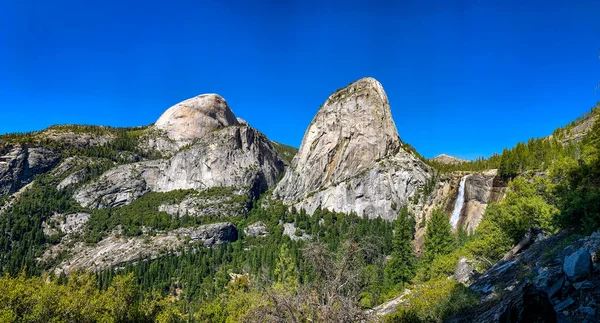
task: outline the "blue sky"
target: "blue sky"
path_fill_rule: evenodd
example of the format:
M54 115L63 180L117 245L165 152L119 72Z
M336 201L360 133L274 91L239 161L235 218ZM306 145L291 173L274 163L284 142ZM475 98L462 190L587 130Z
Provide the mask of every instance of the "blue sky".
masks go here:
M36 130L58 123L77 123L127 126L151 124L172 104L202 93L219 93L226 99L237 116L245 119L273 140L299 147L306 128L322 103L336 89L364 76L376 77L385 87L400 136L427 157L445 153L467 158L486 156L534 136L544 136L590 109L600 98L593 90L600 79L598 52L600 45L600 1L366 1L362 2L288 1L63 1L2 0L0 6L0 133Z

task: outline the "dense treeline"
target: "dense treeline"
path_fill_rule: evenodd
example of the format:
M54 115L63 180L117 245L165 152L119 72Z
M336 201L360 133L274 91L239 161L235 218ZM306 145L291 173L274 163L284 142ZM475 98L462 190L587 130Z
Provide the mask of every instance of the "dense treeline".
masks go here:
M175 307L172 301L156 294L142 294L138 286L134 283L133 276L129 275L116 277L112 284L104 290L99 290L93 276L88 274L81 275L74 273L66 283L58 280L46 281L46 277L39 277L25 278L24 274L16 278L0 277L0 322L144 322L184 322L183 317Z
M39 274L41 270L34 260L41 255L47 243L54 243L60 240L59 236L48 237L43 234L42 223L55 213L76 212L82 208L69 197L69 192L57 190L51 183L48 176L38 176L31 189L25 191L9 210L0 216L0 273L8 273L15 276L25 267L29 268L28 274Z

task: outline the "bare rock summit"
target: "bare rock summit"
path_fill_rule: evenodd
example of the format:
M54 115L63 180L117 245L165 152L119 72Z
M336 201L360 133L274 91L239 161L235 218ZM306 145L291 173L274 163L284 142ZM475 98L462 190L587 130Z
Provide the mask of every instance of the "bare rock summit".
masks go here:
M229 107L225 99L216 94L203 94L179 103L171 107L162 114L155 124L155 128L164 131L168 138L176 142L179 147L184 146L194 140L202 137L210 132L223 127L238 125L239 123L236 117Z
M285 175L274 191L274 196L283 200L286 204L304 208L310 213L319 207L341 212L352 212L370 217L395 218L397 212L393 206L406 204L408 197L413 195L418 187L422 186L428 177L429 167L413 155L404 150L391 114L389 102L381 84L377 80L368 77L359 80L332 94L321 107L306 132L300 148Z

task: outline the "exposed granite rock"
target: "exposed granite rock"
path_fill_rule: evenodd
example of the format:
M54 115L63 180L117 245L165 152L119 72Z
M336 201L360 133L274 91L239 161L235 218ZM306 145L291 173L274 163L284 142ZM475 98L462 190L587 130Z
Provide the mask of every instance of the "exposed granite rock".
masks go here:
M572 281L577 281L582 280L586 278L591 274L592 268L592 261L590 253L586 249L581 249L564 259L563 269L568 278Z
M247 126L249 125L247 121L241 118L237 118L237 120L238 124L243 126Z
M258 238L267 236L269 232L266 225L261 221L259 221L249 225L245 228L244 229L244 234L247 236Z
M420 253L423 244L426 227L420 223L425 224L434 209L440 208L449 214L451 214L454 208L458 194L459 184L463 177L467 176L465 183L464 202L457 225L469 231L474 231L479 224L487 207L490 202L500 202L504 197L507 185L497 175L497 170L490 170L482 172L454 172L440 175L436 180L435 188L431 194L424 203L410 206L414 214L421 215L417 219L417 226L415 236L415 246L417 253Z
M281 182L276 187L273 196L282 199L286 204L305 209L310 215L318 207L346 213L355 212L359 215L374 218L394 219L397 212L391 208L392 204L403 205L429 177L430 168L414 156L403 149L391 113L387 97L380 83L372 78L363 78L336 92L330 96L320 109L307 130L299 150Z
M15 192L25 185L31 182L35 176L50 170L59 162L59 156L53 151L44 147L31 147L24 145L17 144L4 146L4 149L0 149L0 196L10 194Z
M156 122L154 127L165 132L166 136L176 142L179 147L185 146L190 143L195 139L199 139L210 132L221 128L240 124L237 119L223 98L215 94L204 94L184 101L173 106L163 113L163 114Z
M471 289L481 295L480 304L446 321L451 322L522 322L537 321L552 322L557 320L561 322L598 322L597 311L591 312L585 307L596 308L600 301L600 278L597 267L591 275L591 268L586 265L590 251L595 251L600 245L600 233L596 233L573 242L571 237L564 232L542 240L538 240L507 260L500 261L473 282ZM563 267L569 258L580 259L583 255L585 271L589 273L579 282L570 281ZM570 244L565 248L565 242Z
M164 192L180 189L204 189L212 187L230 187L242 189L253 198L257 198L263 192L274 185L284 169L284 165L265 136L253 128L247 127L227 127L207 134L190 147L182 150L168 160L154 160L125 165L109 170L97 180L83 187L76 192L74 197L82 206L94 208L125 205L140 197L149 191Z
M296 228L294 223L284 223L283 226L284 228L283 235L287 235L290 239L295 241L302 240L307 240L311 239L311 236L300 229L301 231L301 235L296 235L296 233L298 229Z
M73 156L65 159L56 167L50 172L50 175L63 180L60 180L56 187L61 190L75 186L83 181L92 170L89 166L96 166L103 164L112 163L110 161L98 158L94 158L79 156Z
M45 141L50 141L58 143L65 146L84 147L100 146L114 141L117 137L113 134L107 133L103 134L99 133L81 132L76 132L65 129L61 129L62 126L54 126L56 127L51 127L36 134L35 138L38 142ZM79 127L74 125L70 127Z
M444 154L441 154L431 159L434 161L443 164L455 165L468 161L456 157Z
M585 136L593 127L598 117L597 114L591 114L584 119L567 132L565 134L561 141L563 144L576 143L582 140Z
M191 242L200 242L205 246L210 247L237 240L237 228L231 223L216 223L193 228L182 228L152 237L146 236L132 238L118 237L115 233L93 246L89 246L82 242L78 242L71 248L66 249L64 245L59 244L49 249L40 260L43 261L55 258L62 250L67 250L72 254L72 258L64 261L56 268L55 272L59 273L63 271L67 274L71 271L77 269L81 270L98 271L120 265L137 261L141 257L157 258L163 253L169 250L176 250Z
M382 317L393 313L397 311L397 308L401 305L406 303L406 297L410 294L410 290L406 289L402 294L376 307L370 310L366 310L366 314L371 315L378 317Z
M159 206L159 211L165 212L169 214L182 216L186 215L191 216L211 216L232 217L245 215L249 210L249 200L246 192L228 192L226 194L215 196L205 196L201 193L188 195L179 203L175 204L163 204Z
M466 285L470 284L471 281L475 274L474 266L472 261L465 257L462 257L459 261L456 269L454 274L453 274L452 278L461 283Z
M95 181L82 187L74 193L73 197L81 206L91 208L96 208L115 207L125 205L130 203L136 199L151 191L151 185L155 184L159 169L160 161L151 161L134 164L125 165L112 169L108 171Z
M56 213L48 219L42 223L42 227L45 234L49 236L62 233L68 235L76 233L82 233L86 226L90 216L91 215L87 213L83 213L61 214Z
M2 202L4 203L0 203L0 215L1 215L5 212L10 209L10 208L20 197L23 193L27 191L31 188L35 181L33 181L19 189L18 191L10 195L7 199Z

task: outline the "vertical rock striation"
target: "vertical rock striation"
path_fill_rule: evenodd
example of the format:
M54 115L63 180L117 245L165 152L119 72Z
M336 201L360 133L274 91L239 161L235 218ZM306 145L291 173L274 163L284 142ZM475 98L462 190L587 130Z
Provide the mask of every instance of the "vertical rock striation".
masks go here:
M372 218L379 217L386 219L396 218L396 207L407 203L409 198L430 176L430 168L415 156L403 149L396 127L392 118L388 99L380 83L372 78L363 78L332 94L319 110L306 132L300 148L290 167L274 191L274 197L283 199L284 203L306 209L309 214L319 207L341 212L354 212L361 216Z

